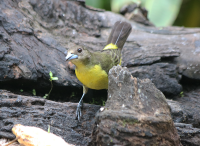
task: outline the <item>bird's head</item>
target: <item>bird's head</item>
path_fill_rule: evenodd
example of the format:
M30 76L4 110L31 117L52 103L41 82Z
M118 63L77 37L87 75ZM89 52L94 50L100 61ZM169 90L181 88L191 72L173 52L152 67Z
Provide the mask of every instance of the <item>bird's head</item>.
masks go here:
M66 55L68 55L64 58L66 58L66 61L70 61L77 66L77 65L87 63L91 55L89 51L85 48L81 46L77 46L77 45L72 47L67 51Z

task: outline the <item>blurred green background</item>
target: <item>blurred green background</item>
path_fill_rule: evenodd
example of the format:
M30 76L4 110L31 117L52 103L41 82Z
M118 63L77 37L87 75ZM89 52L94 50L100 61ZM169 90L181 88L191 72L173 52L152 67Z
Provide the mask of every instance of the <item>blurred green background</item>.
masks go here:
M141 3L141 6L145 7L148 11L148 17L150 21L151 22L156 26L160 27L165 26L174 26L195 27L200 27L200 0L86 0L86 5L93 6L91 7L99 8L118 13L122 6L135 2L136 3Z

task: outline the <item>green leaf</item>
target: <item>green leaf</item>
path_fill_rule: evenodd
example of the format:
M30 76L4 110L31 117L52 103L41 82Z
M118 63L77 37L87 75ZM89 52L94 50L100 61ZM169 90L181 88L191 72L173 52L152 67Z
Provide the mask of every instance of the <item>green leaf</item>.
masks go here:
M75 93L73 91L71 95L70 97L76 96L75 95Z
M48 133L50 133L50 125L48 125Z
M49 75L51 77L53 77L53 74L50 70Z
M133 0L112 0L111 3L111 10L114 12L119 12L121 8L125 5L129 4L133 2ZM138 1L139 0L137 0L137 1Z
M86 0L85 3L86 1L86 5L93 6L91 7L98 8L107 10L111 10L111 5L110 7L111 3L110 5L110 0Z
M58 77L52 77L52 80L58 80Z
M23 92L23 89L21 89L20 92Z
M48 96L48 94L44 94L46 95L42 97L46 99Z
M36 90L34 88L32 92L35 97L36 95Z
M168 26L172 25L176 18L179 12L182 1L183 0L146 0L143 4L148 11L148 17L150 21L154 24L159 27L164 26Z

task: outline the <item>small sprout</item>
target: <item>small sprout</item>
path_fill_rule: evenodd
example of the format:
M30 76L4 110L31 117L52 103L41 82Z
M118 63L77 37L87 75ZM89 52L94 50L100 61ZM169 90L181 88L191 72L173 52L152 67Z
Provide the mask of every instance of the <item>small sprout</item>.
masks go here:
M53 73L50 71L49 73L50 79L49 79L52 83L52 80L58 80L58 77L53 77Z
M105 100L102 99L102 105L105 106Z
M97 102L94 98L92 98L92 102L89 103L92 104L98 104L98 100Z
M89 102L89 104L92 104L105 106L105 103L106 101L102 99L100 100L95 99L97 98L92 98L92 101Z
M21 89L20 92L23 92L23 89Z
M180 92L180 96L183 97L184 97L184 92L182 92L184 91Z
M70 97L74 97L75 95L75 93L73 91Z
M49 74L50 78L53 77L53 74L50 70Z
M50 71L49 73L50 79L49 79L51 83L51 88L48 94L44 94L46 95L42 98L49 98L51 92L53 87L53 85L52 81L54 80L58 80L58 77L53 77L53 73Z
M34 88L32 92L35 97L36 95L36 90Z
M52 77L52 80L58 80L58 77Z
M48 125L48 133L50 133L50 125Z
M46 95L42 97L46 99L48 96L48 94L44 94Z
M92 102L90 102L90 104L94 104L94 98L92 98Z

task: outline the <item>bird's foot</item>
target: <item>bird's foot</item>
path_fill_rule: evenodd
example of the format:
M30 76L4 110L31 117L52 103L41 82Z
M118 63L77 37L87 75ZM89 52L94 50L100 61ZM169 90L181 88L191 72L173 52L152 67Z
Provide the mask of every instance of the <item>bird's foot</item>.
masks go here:
M77 106L76 115L76 119L77 117L79 122L81 117L82 116L81 109L83 105L83 103L84 102L80 101Z

